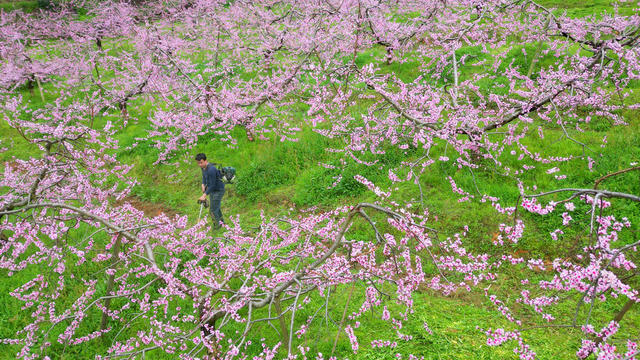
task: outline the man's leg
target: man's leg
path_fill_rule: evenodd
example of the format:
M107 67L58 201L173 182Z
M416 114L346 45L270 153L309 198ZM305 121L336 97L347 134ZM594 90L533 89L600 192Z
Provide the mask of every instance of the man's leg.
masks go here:
M212 217L214 221L213 229L217 229L221 227L221 222L224 223L223 216L221 210L221 201L225 191L221 190L222 191L215 191L211 193L210 198L211 199L210 204L210 210Z

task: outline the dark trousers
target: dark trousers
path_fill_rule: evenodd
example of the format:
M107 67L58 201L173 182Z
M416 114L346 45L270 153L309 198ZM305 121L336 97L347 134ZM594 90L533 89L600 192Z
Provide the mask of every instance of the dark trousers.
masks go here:
M210 193L210 212L211 216L214 221L214 228L216 229L221 227L220 223L224 223L223 216L221 210L221 201L224 195L225 190L223 189L219 191L214 191Z

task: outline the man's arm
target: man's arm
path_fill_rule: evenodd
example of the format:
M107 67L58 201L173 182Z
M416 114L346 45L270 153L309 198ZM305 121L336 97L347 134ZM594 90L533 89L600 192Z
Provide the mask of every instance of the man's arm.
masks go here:
M205 185L203 185L203 189L204 195L208 195L215 190L215 180L216 168L213 166L208 166L206 170L206 178Z
M201 183L202 196L198 199L201 201L205 200L206 198L206 188L205 171L202 172L202 185Z

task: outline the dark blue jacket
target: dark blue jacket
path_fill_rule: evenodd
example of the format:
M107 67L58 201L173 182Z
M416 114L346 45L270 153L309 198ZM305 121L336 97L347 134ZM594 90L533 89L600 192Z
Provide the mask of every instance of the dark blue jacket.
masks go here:
M218 169L212 164L208 164L206 168L202 170L202 182L205 186L205 194L208 195L212 192L224 190L225 185L221 179L221 175Z

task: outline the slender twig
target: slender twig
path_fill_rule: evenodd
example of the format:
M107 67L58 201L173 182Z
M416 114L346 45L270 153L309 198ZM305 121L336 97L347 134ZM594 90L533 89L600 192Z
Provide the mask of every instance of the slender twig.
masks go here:
M355 287L355 282L353 282L344 308L342 318L339 325L338 331L335 338L331 353L331 357L332 357L335 351L339 337L343 328L347 313L349 304Z
M294 323L297 306L299 298L302 289L302 285L298 280L298 291L294 302L293 305L292 315L291 315L289 332L288 347L288 356L291 356L291 348L293 339L292 339L294 331L293 330Z
M635 170L640 170L640 166L634 166L636 167L631 167L626 169L620 170L613 173L608 174L597 179L594 184L594 189L598 189L597 188L601 182L610 177L614 176L628 172Z

